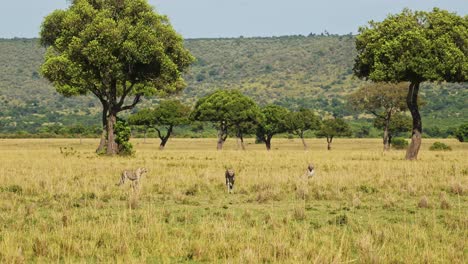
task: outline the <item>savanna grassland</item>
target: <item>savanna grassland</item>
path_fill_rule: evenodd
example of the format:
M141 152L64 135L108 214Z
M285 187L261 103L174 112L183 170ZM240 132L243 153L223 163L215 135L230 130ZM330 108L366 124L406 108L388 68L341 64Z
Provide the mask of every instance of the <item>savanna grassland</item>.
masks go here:
M468 145L451 139L442 141L452 146L453 151L428 151L434 140L424 139L419 160L415 162L404 161L404 151L393 150L382 155L381 139L335 139L332 151L326 151L325 139L309 139L310 150L305 153L299 140L273 139L273 151L266 152L263 145L248 144L248 151L237 151L234 139L228 140L223 151L217 152L215 139L170 139L166 150L159 152L157 140L133 140L137 153L131 158L98 156L93 152L98 142L94 139L83 140L81 146L78 139L0 140L0 263L43 262L109 262L132 263L220 262L237 263L422 263L466 263L468 256L466 241L468 234ZM122 169L148 167L149 173L143 178L140 192L133 192L129 185L116 187ZM227 195L224 184L224 168L232 165L237 172L235 194ZM316 165L317 175L308 181L300 177L311 160Z

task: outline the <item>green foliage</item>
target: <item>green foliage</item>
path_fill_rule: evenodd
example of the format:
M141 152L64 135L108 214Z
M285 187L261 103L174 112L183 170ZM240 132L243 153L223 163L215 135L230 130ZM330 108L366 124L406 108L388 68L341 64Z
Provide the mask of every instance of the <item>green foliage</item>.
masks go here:
M466 82L468 77L468 51L467 47L468 31L468 19L446 11L435 8L430 12L420 11L413 12L405 8L401 14L390 15L382 22L371 21L368 26L359 28L359 34L356 38L356 46L358 53L354 67L354 74L361 78L367 78L376 82L398 82L405 81L415 83L430 81Z
M133 115L129 116L128 120L131 125L142 125L150 127L157 126L176 126L190 123L189 122L190 108L177 100L166 100L161 102L153 109L145 108L147 109L142 109Z
M171 135L173 131L174 126L178 126L190 123L189 122L190 108L184 105L178 100L165 100L160 103L155 109L143 109L135 114L131 115L129 118L129 124L136 125L145 126L145 130L150 127L156 130L161 141L161 146L163 149L167 141ZM165 134L161 133L161 127L163 127L167 130Z
M207 121L215 123L218 127L218 129L225 129L232 128L241 132L247 132L251 126L259 122L260 117L261 119L259 108L255 102L250 98L244 95L239 90L219 90L202 98L196 103L194 110L191 115L191 120L202 121Z
M452 148L444 143L440 142L434 142L432 146L431 144L430 150L435 151L440 151L438 150L445 151L451 151L452 149Z
M129 125L125 120L120 119L116 122L114 130L115 136L115 142L118 144L119 148L119 154L122 155L130 155L134 154L133 147L131 143L129 142L131 135L131 129Z
M305 109L303 108L298 111L290 112L285 119L286 130L291 133L300 136L301 138L304 136L304 132L310 130L316 130L320 128L320 120L318 116L310 109Z
M257 128L257 136L261 139L265 141L269 138L273 137L273 135L285 132L287 132L286 120L288 116L289 112L286 108L276 105L269 104L261 108L261 112L262 116L259 124Z
M392 114L398 112L407 110L406 98L408 87L408 83L391 84L393 83L374 83L360 87L349 96L348 97L348 103L352 109L370 113L377 117L384 118L390 113Z
M406 132L410 132L412 127L412 121L411 117L405 114L400 113L396 113L391 117L388 130L390 135L397 135ZM376 117L373 124L377 129L384 129L385 125L385 120L382 118Z
M216 89L238 89L259 104L274 103L295 111L301 108L314 109L319 116L329 115L344 116L354 115L357 120L349 122L364 122L368 117L355 114L346 109L346 96L367 83L352 77L353 58L356 54L354 36L290 36L269 38L191 39L185 41L185 45L197 58L197 62L183 75L189 86L182 91L178 97L184 104L194 105L197 100ZM90 128L102 125L101 119L102 113L100 100L93 95L66 98L56 92L54 88L40 76L36 79L40 66L44 59L45 49L40 46L37 39L0 39L0 133L8 133L15 137L17 131L25 131L36 136L42 124L62 124L65 128L78 123ZM431 126L438 126L445 136L448 128L468 122L467 110L468 91L465 84L449 83L426 83L421 84L421 91L427 104L420 110L426 124L425 129ZM149 108L159 101L155 99L144 99L137 105L141 108ZM195 78L198 73L203 73L205 79L198 83ZM264 71L266 63L272 65L272 71L268 73ZM93 130L89 135L96 136ZM48 134L51 138L58 135ZM125 112L120 115L125 118ZM62 134L66 137L71 135Z
M332 138L337 137L347 137L351 136L352 132L350 127L343 119L339 118L335 118L333 119L327 119L322 121L322 126L321 124L320 130L317 131L316 136L319 137L324 137L332 139Z
M467 142L468 140L468 123L461 125L455 132L455 137L461 142Z
M123 99L127 94L142 95L153 95L161 91L167 93L173 93L182 89L184 84L181 74L192 62L193 58L183 46L182 38L173 30L166 17L156 14L146 0L124 1L115 1L107 0L96 2L77 0L66 10L56 10L45 18L41 27L41 44L48 47L44 63L41 68L42 73L56 88L58 92L67 96L86 94L90 92L99 98L106 99L105 95L115 94ZM121 103L117 100L113 102L114 106Z
M56 10L45 18L41 27L41 44L47 48L44 62L41 67L41 72L45 78L49 80L60 94L67 96L84 95L90 93L97 97L103 106L102 123L114 122L119 112L134 108L140 101L142 96L149 96L176 93L186 86L181 74L191 64L194 59L184 47L182 38L172 28L167 18L156 13L146 0L122 1L107 0L97 1L75 0L67 10ZM125 153L131 152L131 145L122 139L120 146ZM107 154L117 154L113 142L108 142ZM109 124L106 132L110 135L114 126ZM127 96L134 96L132 103L126 103Z
M406 149L408 146L408 141L406 139L397 137L397 138L392 139L391 144L391 146L395 149Z

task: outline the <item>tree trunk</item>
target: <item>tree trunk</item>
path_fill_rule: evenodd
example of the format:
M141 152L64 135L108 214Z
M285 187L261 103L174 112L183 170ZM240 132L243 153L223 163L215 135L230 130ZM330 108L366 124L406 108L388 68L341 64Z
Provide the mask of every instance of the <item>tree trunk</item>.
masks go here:
M327 137L327 150L331 150L331 146L332 140L334 138L330 137Z
M384 128L383 140L384 148L384 152L389 150L390 149L390 145L388 129L388 121Z
M267 151L270 151L271 149L271 141L272 137L270 136L269 136L265 139L265 143Z
M218 150L222 150L225 138L224 137L224 133L223 129L220 129L218 132L217 151Z
M173 126L169 126L169 128L167 130L167 134L165 136L161 136L161 132L160 134L159 129L158 131L161 141L159 148L160 150L164 150L166 144L172 132L173 128Z
M391 133L389 133L388 137L388 141L389 147L391 147L392 141L392 137L393 137Z
M101 102L103 107L102 118L102 132L99 146L98 147L96 150L96 153L103 153L107 142L106 140L107 128L107 116L108 108L102 100Z
M244 144L243 135L241 134L239 138L240 138L240 141L242 150L244 150L245 152L246 149Z
M107 129L105 125L102 130L102 132L99 145L97 149L96 148L96 153L103 153L104 150L107 142L106 137L107 132L106 129Z
M167 142L167 139L163 140L162 140L159 147L160 150L164 150L165 146Z
M240 148L243 150L245 150L244 140L243 139L243 133L241 132L240 131L238 127L237 138L237 146L238 150Z
M407 104L412 116L413 120L413 126L411 142L407 150L406 155L406 160L416 160L418 155L419 150L421 145L422 131L422 124L421 117L419 111L417 102L419 89L419 82L410 84L408 93L407 98Z
M304 148L304 150L307 150L308 148L308 146L305 141L303 133L299 133L301 134L299 135L302 141Z
M383 140L384 148L384 152L389 150L390 149L389 136L389 129L391 117L391 112L388 112L387 116L386 116L384 128Z
M113 155L118 154L118 146L116 142L115 141L114 126L116 123L117 118L115 113L109 113L109 116L107 120L108 121L107 124L107 155Z

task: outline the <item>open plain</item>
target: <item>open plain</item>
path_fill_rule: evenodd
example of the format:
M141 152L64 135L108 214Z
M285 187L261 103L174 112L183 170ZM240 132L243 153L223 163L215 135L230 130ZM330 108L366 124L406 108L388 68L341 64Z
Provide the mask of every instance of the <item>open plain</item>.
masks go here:
M308 139L310 150L304 151L299 139L273 139L272 151L267 152L262 144L254 144L252 139L247 139L247 151L237 150L235 139L228 139L224 151L216 151L216 139L171 139L164 151L158 151L158 141L150 138L145 144L142 139L132 140L137 154L133 157L100 157L93 152L99 142L95 139L85 139L81 145L78 139L18 139L0 141L0 263L42 262L65 262L176 263L185 262L262 263L466 263L468 256L467 242L468 232L468 144L451 139L438 140L451 146L453 151L428 151L435 139L424 139L418 162L404 161L404 151L393 150L383 154L380 139L335 139L331 151L326 151L326 139ZM128 184L117 187L121 171L145 166L149 171L141 181L141 191L133 191ZM237 173L234 194L227 194L224 182L225 167L233 167ZM316 175L308 181L302 177L309 162L315 163Z

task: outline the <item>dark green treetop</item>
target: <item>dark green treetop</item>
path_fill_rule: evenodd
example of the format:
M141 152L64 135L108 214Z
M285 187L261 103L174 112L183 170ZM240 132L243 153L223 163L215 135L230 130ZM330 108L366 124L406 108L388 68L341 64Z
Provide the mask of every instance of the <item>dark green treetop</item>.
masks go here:
M191 109L177 100L167 100L160 102L160 104L153 109L143 109L129 117L129 123L133 125L140 125L153 128L157 131L158 135L161 140L160 149L163 149L172 133L175 126L177 126L189 123L189 117ZM162 131L163 127L166 131L165 135Z
M236 131L236 135L242 137L242 134L249 128L249 124L257 124L260 118L260 110L256 103L250 98L244 95L239 90L219 90L200 99L196 104L191 116L192 120L213 122L217 127L219 132L218 137L218 149L221 149L223 144L227 137L229 128Z
M285 124L289 132L298 136L301 138L305 149L308 148L306 143L304 139L304 133L309 130L318 130L320 127L320 121L319 117L315 114L313 110L309 109L302 108L298 111L290 112L285 120Z
M318 137L322 137L327 138L328 147L329 151L331 148L331 144L333 140L334 137L348 137L352 135L352 131L350 127L343 119L339 118L335 118L331 119L327 119L322 121L322 124L320 130L316 132L316 136Z
M271 150L271 141L272 137L276 134L282 133L287 131L286 119L287 119L289 111L285 108L277 105L270 104L265 106L261 108L262 118L257 128L257 132L256 133L258 138L265 142L267 150Z

